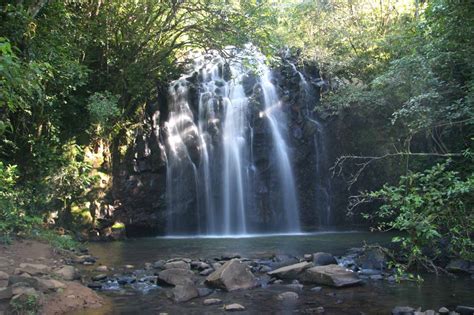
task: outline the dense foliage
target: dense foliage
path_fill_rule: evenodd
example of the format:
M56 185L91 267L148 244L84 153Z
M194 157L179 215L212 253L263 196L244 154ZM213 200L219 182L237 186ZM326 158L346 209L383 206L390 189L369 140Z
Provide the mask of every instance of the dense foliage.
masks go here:
M235 3L223 4L217 1L101 1L0 1L0 149L2 188L2 219L0 230L3 234L24 230L24 219L32 218L36 221L50 221L50 215L56 216L55 223L68 228L77 228L71 213L76 212L87 219L88 209L97 197L97 189L101 188L99 177L110 175L120 159L129 134L143 122L142 115L146 102L154 100L158 91L167 85L168 81L180 73L186 52L190 49L220 49L229 44L240 45L249 42L269 42L268 29L255 25L272 17L268 7L250 2L239 5Z
M401 230L407 235L394 239L402 246L398 256L410 266L420 263L432 269L430 264L441 256L461 257L472 260L474 227L472 196L473 161L471 155L474 137L474 90L474 62L472 58L474 43L474 3L467 1L379 1L358 0L354 1L324 1L304 2L287 15L285 22L291 22L294 15L313 17L289 24L298 35L295 42L308 60L318 60L332 82L332 88L323 98L320 112L323 117L367 117L368 129L351 131L356 133L354 151L336 161L335 173L345 175L353 194L350 205L351 214L358 210L366 212L367 201L377 200L378 210L367 215L379 228ZM368 169L380 163L377 173L383 174L381 182L390 182L377 191L359 193L361 188L378 189L358 184Z
M251 41L268 55L287 46L300 52L299 67L316 63L329 85L316 109L322 118L333 121L354 117L365 118L366 124L364 130L351 130L354 149L334 165L347 175L354 201L351 206L365 205L361 201L377 199L382 207L369 215L379 227L407 231L406 237L401 238L402 255L410 263L436 260L440 253L472 259L472 243L474 220L472 213L473 166L471 154L474 135L474 60L472 56L474 44L474 5L472 1L420 0L212 1L133 1L80 1L30 0L26 1L0 1L0 232L8 234L28 230L35 222L48 221L51 214L57 214L55 223L68 228L80 226L74 213L94 222L87 214L92 209L107 178L114 173L132 132L143 123L143 114L146 103L155 101L157 93L166 87L168 81L180 73L187 52L191 49L221 49L226 45L242 45ZM380 181L389 183L382 187L353 186L373 164L383 164ZM375 191L360 192L361 188Z

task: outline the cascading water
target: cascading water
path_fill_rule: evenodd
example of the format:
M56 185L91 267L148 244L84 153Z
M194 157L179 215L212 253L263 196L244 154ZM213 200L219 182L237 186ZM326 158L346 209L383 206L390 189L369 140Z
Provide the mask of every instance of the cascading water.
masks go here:
M215 52L204 55L195 54L193 67L188 73L172 83L169 88L170 102L170 116L165 125L167 154L167 231L168 235L189 234L218 235L238 235L263 232L295 233L300 231L299 212L291 160L291 153L287 145L286 116L269 68L265 64L265 58L253 48L249 47L242 51L228 50L237 55L227 62ZM256 157L255 151L261 152ZM268 149L261 150L262 145Z
M294 72L299 76L299 87L303 100L306 120L307 119L316 125L316 131L314 137L316 172L315 177L316 185L316 197L318 201L319 215L319 220L320 226L329 227L332 222L332 216L330 204L330 192L331 186L328 171L329 167L323 162L327 162L326 141L327 137L325 136L324 129L320 121L314 116L314 112L310 111L309 104L315 104L310 86L305 77L296 67L294 63L289 63Z

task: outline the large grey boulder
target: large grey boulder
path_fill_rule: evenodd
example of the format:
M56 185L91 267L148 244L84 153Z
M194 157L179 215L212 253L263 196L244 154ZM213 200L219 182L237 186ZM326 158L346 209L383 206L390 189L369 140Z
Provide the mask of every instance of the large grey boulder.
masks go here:
M348 270L343 267L336 265L332 264L332 265L321 266L317 266L307 269L301 274L300 279L301 281L309 283L320 284L331 286L338 287L348 286L357 284L361 282L357 274Z
M460 259L453 259L455 260L451 260L446 267L446 271L447 270L454 273L468 273L470 268L470 262Z
M59 269L54 271L54 275L55 275L63 279L63 280L70 281L75 280L78 278L78 274L75 267L67 265L65 265Z
M0 256L0 268L6 268L14 264L14 261L13 260L6 257Z
M50 279L36 278L38 281L38 288L42 291L44 292L49 291L57 291L60 289L65 289L66 287L67 286L63 283L59 281L54 279Z
M184 261L180 260L178 261L174 261L165 263L164 265L164 269L190 269L190 264Z
M304 261L299 263L283 267L280 268L269 272L266 274L282 279L295 279L305 270L309 268L313 267L313 263Z
M173 300L176 302L185 302L199 296L199 292L196 287L192 284L188 284L184 285L176 285L173 289L172 291L173 295Z
M10 286L19 284L23 284L24 286L28 286L36 289L40 286L39 285L38 279L33 277L20 275L13 275L9 277L9 284Z
M195 276L192 271L187 269L174 268L172 269L167 269L162 271L158 273L158 277L157 280L162 283L175 286L180 285L190 285L194 284L195 280Z
M313 255L313 262L314 266L321 266L333 264L337 264L337 262L335 258L331 254L323 252L318 252L314 254Z
M206 283L210 286L223 289L227 291L232 291L242 289L247 289L252 288L257 286L257 281L253 274L249 270L247 265L243 263L238 259L232 259L226 263L216 271L209 275L206 279Z
M33 276L46 274L50 272L50 267L47 266L43 264L42 264L20 263L19 267L20 271L23 272L27 273Z
M0 272L0 287L6 287L8 284L9 276L10 275L5 272L1 271Z
M10 299L13 295L12 288L10 287L3 287L5 288L0 288L0 301L3 300Z
M357 264L363 269L377 269L382 270L386 268L387 262L387 258L384 252L379 248L365 248L360 256L356 260Z

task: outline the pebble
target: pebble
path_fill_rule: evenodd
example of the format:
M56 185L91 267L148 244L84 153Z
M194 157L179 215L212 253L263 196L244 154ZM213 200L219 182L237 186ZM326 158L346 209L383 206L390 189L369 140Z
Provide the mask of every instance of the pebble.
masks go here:
M297 291L302 291L304 286L301 284L288 284L290 285L285 286L289 289Z
M320 292L322 289L322 287L318 287L320 286L311 288L311 291L316 292Z
M152 263L148 263L148 262L144 264L145 271L146 270L152 270L154 268Z
M411 307L407 306L398 306L394 308L393 308L391 312L392 315L409 315L414 314L415 310Z
M215 298L211 298L209 299L205 299L203 302L204 305L214 305L222 303L222 300Z
M225 311L231 311L229 312L236 311L244 311L245 309L246 308L242 305L237 303L232 303L234 304L225 305L224 308Z
M99 274L92 277L93 282L94 281L101 281L106 279L107 277L107 275L105 274Z
M449 314L449 309L448 309L445 307L441 307L438 311L441 315L445 314Z
M294 292L288 291L289 292L285 292L278 295L277 298L278 300L288 302L292 302L298 300L299 296L298 294Z
M101 272L106 272L108 271L108 267L104 265L100 265L102 266L98 266L96 269L96 271Z

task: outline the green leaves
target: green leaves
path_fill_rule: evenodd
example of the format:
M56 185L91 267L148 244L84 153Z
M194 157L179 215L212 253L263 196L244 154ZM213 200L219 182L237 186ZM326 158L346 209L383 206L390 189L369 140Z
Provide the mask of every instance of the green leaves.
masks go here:
M108 123L113 119L119 116L120 112L118 106L119 95L112 95L110 92L106 91L102 93L98 92L90 96L88 102L87 106L92 123L95 124L104 126Z
M458 173L450 169L451 161L444 163L438 164L427 170L401 177L400 181L398 186L385 186L380 190L369 193L370 198L384 199L384 203L374 214L381 221L379 225L389 229L395 229L403 232L402 236L395 237L392 241L401 244L406 261L424 261L428 257L434 260L439 253L444 252L455 257L460 257L470 260L474 259L474 242L472 238L474 231L474 214L472 210L474 206L474 173L464 178L460 177Z

